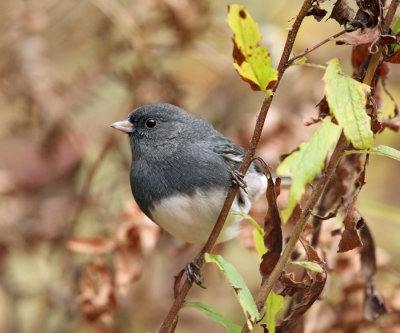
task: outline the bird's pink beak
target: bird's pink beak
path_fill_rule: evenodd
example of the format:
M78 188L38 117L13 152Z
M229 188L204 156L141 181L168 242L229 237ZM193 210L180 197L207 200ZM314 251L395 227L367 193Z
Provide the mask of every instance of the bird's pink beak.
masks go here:
M112 124L110 126L116 129L126 133L131 133L134 131L134 127L132 123L127 119L124 119L126 120L119 121Z

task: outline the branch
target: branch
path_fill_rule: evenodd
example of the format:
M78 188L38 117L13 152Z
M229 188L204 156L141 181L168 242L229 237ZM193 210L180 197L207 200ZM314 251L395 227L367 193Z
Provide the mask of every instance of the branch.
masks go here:
M256 148L260 139L265 120L272 102L273 96L278 87L282 77L285 71L288 67L288 60L292 51L293 47L298 31L307 12L314 0L304 0L303 4L292 27L289 31L286 41L278 67L278 78L272 89L272 94L264 99L261 109L258 115L253 135L244 159L239 170L242 174L246 173L253 160ZM206 243L198 255L195 260L198 266L202 267L204 263L204 254L211 251L214 246L231 208L234 199L239 189L238 185L234 184L230 188L226 199L216 223ZM173 326L176 321L178 313L184 302L185 298L191 287L192 283L186 278L181 289L176 296L173 304L159 329L159 333L168 333L174 330Z
M288 65L292 64L294 61L301 58L307 54L308 54L320 47L330 41L332 41L336 38L340 36L346 32L346 30L343 30L341 31L313 46L307 49L301 53L295 56L288 60Z
M320 179L310 197L307 201L305 206L292 234L283 252L283 253L267 281L263 281L259 292L257 296L256 302L260 311L264 309L267 298L273 287L279 278L283 270L287 265L297 242L299 239L307 223L311 211L318 202L324 190L336 169L345 149L348 145L348 143L342 130L342 132L334 151L330 159L325 172ZM380 56L382 55L383 47L380 47L377 53L372 56L367 69L366 74L363 80L363 83L370 85L374 76L376 70L379 63ZM386 26L389 27L399 4L400 0L393 0L391 4L385 19ZM245 324L242 329L242 333L249 332L247 324Z

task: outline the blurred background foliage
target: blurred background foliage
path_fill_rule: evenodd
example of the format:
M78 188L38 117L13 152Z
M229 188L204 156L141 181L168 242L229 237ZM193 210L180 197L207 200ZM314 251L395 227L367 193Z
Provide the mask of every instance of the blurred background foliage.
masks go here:
M176 104L208 120L231 139L244 146L248 143L264 95L250 90L233 70L231 33L226 23L227 1L165 0L69 0L2 0L0 4L0 262L0 332L144 332L156 330L171 304L173 277L197 252L198 247L186 247L162 232L158 240L158 230L142 216L133 203L129 183L130 152L127 138L108 127L115 121L123 119L134 108L142 104L164 102ZM399 163L386 158L371 156L366 181L358 204L370 227L377 243L379 271L376 282L393 312L369 324L362 320L360 283L357 250L337 255L337 238L331 237L330 231L340 226L340 219L325 222L322 237L329 268L333 271L323 294L325 300L316 303L308 314L306 332L392 332L400 330L400 234ZM269 165L276 166L282 154L288 153L310 137L317 127L301 125L307 120L318 115L315 106L323 95L322 70L294 66L285 75L269 113L258 153ZM270 50L274 67L278 62L288 28L300 5L299 1L241 1L259 24L264 43ZM216 269L205 267L207 291L193 288L188 300L206 302L239 324L243 322L242 313L228 284ZM260 281L257 255L247 249L249 232L245 226L242 238L219 246L225 257L237 267L253 291L257 291ZM298 53L343 29L333 20L318 22L308 16L300 31L294 50ZM196 310L184 308L182 312L177 332L222 332L221 328ZM330 43L309 55L310 62L321 64L337 56L346 70L351 75L350 46L340 46ZM396 99L400 101L400 70L394 67L386 85ZM377 137L377 143L400 148L399 134L387 131ZM383 93L382 113L393 114L394 103ZM265 201L254 207L252 214L261 224L265 210ZM78 241L83 237L91 237L93 246ZM322 5L328 9L332 4L328 2ZM284 191L280 199L284 205Z

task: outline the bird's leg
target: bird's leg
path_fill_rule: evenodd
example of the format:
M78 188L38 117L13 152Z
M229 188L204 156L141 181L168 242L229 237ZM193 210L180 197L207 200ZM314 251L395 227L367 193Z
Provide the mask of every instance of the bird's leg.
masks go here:
M245 181L244 180L244 175L240 172L237 170L233 170L232 172L231 170L232 181L236 184L246 193L247 193L246 189L247 185Z
M201 271L201 267L197 264L195 260L193 260L185 266L185 271L188 279L191 283L195 283L200 287L204 289L206 289L207 288L203 285L204 279L204 277Z

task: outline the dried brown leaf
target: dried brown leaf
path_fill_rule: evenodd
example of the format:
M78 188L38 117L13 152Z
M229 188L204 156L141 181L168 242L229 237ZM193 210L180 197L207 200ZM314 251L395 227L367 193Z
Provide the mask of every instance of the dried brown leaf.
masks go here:
M365 294L363 312L363 317L368 321L373 321L379 318L380 316L389 312L389 308L386 305L384 301L382 296L378 293L375 287L375 284L373 280L369 280L366 285L365 290Z
M330 17L336 20L340 24L345 26L348 22L354 27L363 29L369 27L374 27L377 25L380 14L384 11L379 2L375 0L357 0L357 4L359 8L356 13L352 8L348 5L347 0L338 0L335 4Z
M346 196L351 191L355 172L361 172L361 167L360 154L354 154L346 156L345 157L339 167L337 174L337 178L335 181L334 185L338 187L337 190L341 196Z
M331 14L329 18L331 18L337 21L340 25L344 25L347 22L352 21L355 16L355 11L347 4L347 0L337 0L332 10Z
M283 271L279 279L275 285L273 289L275 293L284 296L292 296L299 292L300 291L308 287L309 287L309 283L306 283L309 281L297 281L295 280L295 276L293 272L289 272Z
M160 229L158 225L157 225L146 216L134 202L129 202L125 207L123 211L120 215L120 220L124 222L120 226L117 231L117 238L119 243L129 242L132 237L132 233L138 236L139 242L144 255L150 254L154 249L156 245L159 238L160 233Z
M371 29L367 29L361 33L357 34L358 35L348 33L342 38L336 41L336 44L340 45L344 45L343 44L356 46L358 45L369 44L373 42L378 39L379 35L379 31L377 26Z
M385 0L357 0L356 2L360 9L356 15L356 19L359 18L359 13L361 12L363 13L361 17L365 17L366 22L363 22L367 25L370 26L370 25L374 26L378 23L378 19L381 15L382 12L383 14L383 7Z
M318 3L317 3L313 5L312 6L308 11L306 15L307 16L311 16L311 15L319 22L324 18L327 13L328 12L324 9L320 8Z
M348 251L363 245L357 231L364 225L364 219L355 207L357 201L358 195L360 191L365 184L365 178L366 170L369 160L368 154L363 164L363 167L359 170L360 166L360 160L359 158L353 161L359 163L354 163L351 167L353 171L360 171L359 175L356 182L357 191L353 195L352 199L350 203L347 208L346 214L344 218L343 223L345 228L342 234L341 239L339 243L339 247L338 251L339 253ZM356 169L353 167L356 166Z
M320 258L317 252L311 245L308 241L304 240L302 240L302 243L306 251L308 258L309 261L311 262L315 262L321 265L321 266L325 266L325 265L324 261Z
M376 272L377 267L376 262L375 246L373 237L366 223L360 230L360 233L363 245L360 251L361 271L361 276L366 283L364 293L364 302L363 315L366 320L371 321L376 320L380 316L388 312L388 309L381 295L377 292L373 278Z
M115 281L118 294L126 294L129 284L139 279L142 273L143 265L143 258L142 249L144 248L150 251L153 249L158 237L158 228L153 227L154 223L148 221L148 220L136 205L129 204L125 209L122 215L124 219L129 221L122 224L119 229L117 237L118 241L118 245L113 254L113 261L115 269ZM150 246L145 247L143 244L145 238L144 235L148 235ZM149 233L148 231L154 231Z
M90 264L85 267L80 280L80 287L79 302L83 313L87 319L91 321L100 320L108 320L110 315L114 314L117 308L117 304L112 281L112 275L110 270L101 257L97 257Z
M283 321L277 328L277 332L289 332L294 328L305 313L319 297L325 285L327 276L325 264L313 247L306 241L302 239L302 242L306 250L309 261L318 263L324 269L323 273L319 273L307 270L304 280L301 282L302 286L301 285L302 290L298 287L297 287L301 292L297 294L295 301L297 302L291 307L289 312ZM291 284L293 279L286 281L286 283L291 282Z
M331 14L329 18L331 18L337 21L340 25L344 25L347 22L351 21L355 16L355 11L347 4L347 0L337 0L332 10Z
M318 119L323 119L330 114L330 111L326 96L324 96L316 106L318 107L319 115L318 114Z
M351 59L354 72L356 76L360 76L365 70L366 62L366 60L370 53L369 52L368 44L362 44L354 47L353 46L352 52Z
M357 231L356 226L358 222L362 219L362 217L354 206L355 206L356 199L353 198L352 204L350 204L343 222L345 227L345 229L342 234L341 239L339 243L339 247L338 251L339 253L349 251L357 247L361 247L362 243Z
M276 200L276 195L277 191L271 175L268 169L264 167L262 171L266 174L268 181L268 185L266 194L268 203L268 210L264 220L264 230L265 234L264 239L264 244L269 251L263 255L260 267L260 271L263 279L267 279L278 261L282 250L282 239L281 220Z
M142 273L143 267L143 260L140 249L137 242L131 244L121 245L116 248L113 254L113 262L115 270L115 282L116 292L120 295L126 295L129 286L132 282L137 281L140 277Z
M398 50L386 58L385 59L386 62L393 63L397 64L400 63L400 49Z
M90 254L101 254L109 252L115 247L115 243L112 239L100 238L69 238L67 241L67 246L69 250L76 252Z
M379 119L380 123L383 128L388 128L396 132L398 132L400 129L400 119L397 115L396 117L389 118L385 118Z

